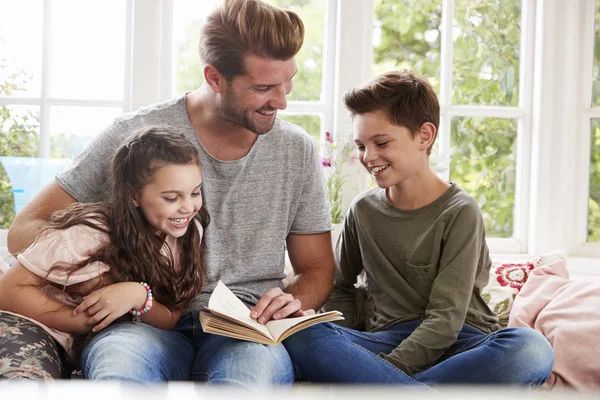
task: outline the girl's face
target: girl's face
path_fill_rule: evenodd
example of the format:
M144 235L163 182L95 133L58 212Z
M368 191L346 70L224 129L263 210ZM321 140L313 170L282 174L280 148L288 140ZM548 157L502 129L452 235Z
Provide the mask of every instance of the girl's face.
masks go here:
M184 165L164 165L156 171L151 182L144 187L134 201L135 206L140 208L148 223L158 231L175 238L183 236L194 217L202 206L201 185L202 181L200 169L196 163Z

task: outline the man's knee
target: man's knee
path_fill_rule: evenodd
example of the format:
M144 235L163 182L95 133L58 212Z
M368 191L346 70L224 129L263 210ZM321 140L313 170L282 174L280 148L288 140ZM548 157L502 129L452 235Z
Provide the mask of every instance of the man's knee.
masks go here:
M253 390L259 387L275 385L284 385L293 383L294 373L289 355L282 345L272 346L231 339L221 346L205 365L196 368L195 375L200 380L204 380L212 384L231 384ZM207 355L198 354L198 358L202 359Z

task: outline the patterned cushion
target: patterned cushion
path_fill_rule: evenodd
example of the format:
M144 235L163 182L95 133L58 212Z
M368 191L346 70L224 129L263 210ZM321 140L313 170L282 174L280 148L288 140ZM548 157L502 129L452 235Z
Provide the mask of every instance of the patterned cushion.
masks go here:
M489 284L482 290L482 296L490 308L498 316L501 327L506 327L508 323L508 319L511 311L513 302L523 285L527 280L531 271L535 268L540 266L549 264L561 258L566 258L566 253L563 251L557 251L534 258L520 261L494 261L490 270Z

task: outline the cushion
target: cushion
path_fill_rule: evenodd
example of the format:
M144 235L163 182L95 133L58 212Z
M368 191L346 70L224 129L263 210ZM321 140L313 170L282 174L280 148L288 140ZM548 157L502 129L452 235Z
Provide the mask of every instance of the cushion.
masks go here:
M538 330L550 341L555 353L555 360L552 372L546 386L553 389L564 388L581 390L600 389L600 305L600 276L570 279L565 259L559 259L550 264L533 269L514 302L509 321L509 327L528 327Z
M491 309L498 317L501 326L506 327L508 323L509 317L515 298L527 280L534 268L551 263L556 260L567 257L565 251L557 251L540 256L520 261L504 261L494 260L490 269L489 283L482 291L483 298Z

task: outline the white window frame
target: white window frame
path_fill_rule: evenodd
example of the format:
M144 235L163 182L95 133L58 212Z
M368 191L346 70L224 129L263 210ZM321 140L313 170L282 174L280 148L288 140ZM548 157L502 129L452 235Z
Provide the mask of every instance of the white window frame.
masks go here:
M534 33L535 1L528 1L522 11L522 19L519 103L518 107L457 106L451 105L452 87L452 25L454 0L444 0L443 4L441 69L442 73L440 91L441 119L438 139L441 153L446 155L450 148L450 137L451 119L457 116L511 118L519 119L518 134L517 175L515 201L514 237L505 239L499 238L488 238L488 244L494 253L523 253L527 251L528 233L528 223L521 223L528 213L529 201L529 187L524 183L529 175L531 139L532 91L533 61L532 52ZM354 46L338 47L339 65L350 68L352 73L337 71L342 80L337 89L335 98L338 102L336 117L337 126L345 128L335 132L350 132L351 126L348 116L339 100L345 90L359 85L373 76L372 65L372 40L374 17L374 0L346 0L341 3L339 36ZM364 190L369 185L368 179L360 178L362 183L345 192L344 200L352 199L360 190ZM449 170L444 178L449 179Z
M134 0L126 0L125 24L125 46L123 100L117 101L74 99L51 97L50 92L51 69L52 17L53 0L41 0L42 8L42 50L41 87L40 96L0 96L0 106L38 106L40 111L39 142L39 157L50 157L51 146L49 118L51 108L55 106L90 107L109 107L122 108L124 112L131 111L134 106L134 88L139 92L139 88L135 88L132 76L142 77L143 68L132 69L132 61L136 58L133 49L133 20ZM0 229L0 256L5 248L8 229ZM139 0L135 0L137 10L146 8L152 3ZM140 28L136 26L139 36Z
M574 191L574 207L577 211L574 216L574 229L570 252L578 255L600 257L600 243L587 242L589 188L590 170L591 134L591 120L600 118L600 106L593 107L591 103L592 92L595 30L595 0L585 0L580 12L584 19L579 32L582 38L583 46L581 50L580 82L579 86L575 85L579 90L578 97L580 113L580 128L578 132L576 143L577 161L574 165L577 185Z
M449 106L452 70L446 69L441 84L441 123L439 140L443 150L448 150L450 118L454 116L480 116L520 118L518 141L515 239L488 239L492 253L519 253L538 254L559 249L567 249L571 255L600 257L600 244L587 243L587 206L589 187L590 118L600 118L600 107L590 108L594 30L594 0L571 1L555 0L529 0L522 14L525 39L521 39L520 104L515 108ZM41 117L40 136L41 156L49 154L48 116L50 107L57 105L82 106L118 106L127 111L171 97L171 40L173 0L126 0L128 24L126 42L126 75L123 102L76 101L49 98L49 82L45 78L40 98L14 97L0 97L0 104L40 106ZM327 0L326 29L321 100L313 102L290 102L286 114L316 114L322 117L321 132L330 131L336 136L350 135L351 121L342 103L342 96L345 91L361 84L372 77L372 39L374 16L374 0ZM343 194L345 206L370 184L359 169L351 169ZM47 77L50 55L48 49L51 0L44 0L44 37L43 70ZM442 62L446 63L453 58L447 43L443 48ZM450 19L447 11L452 9L453 0L446 0L444 4L445 18ZM449 41L450 24L444 24L446 31L441 40ZM6 231L0 230L0 245Z
M41 92L39 97L21 96L0 96L0 105L13 106L13 105L36 106L40 108L39 157L49 157L51 146L50 142L49 121L50 109L54 106L109 107L121 108L125 111L131 110L131 73L132 25L132 0L126 0L126 10L125 63L123 95L123 101L111 101L58 98L50 96L51 61L52 6L53 0L42 0L43 14L42 45L42 67Z

